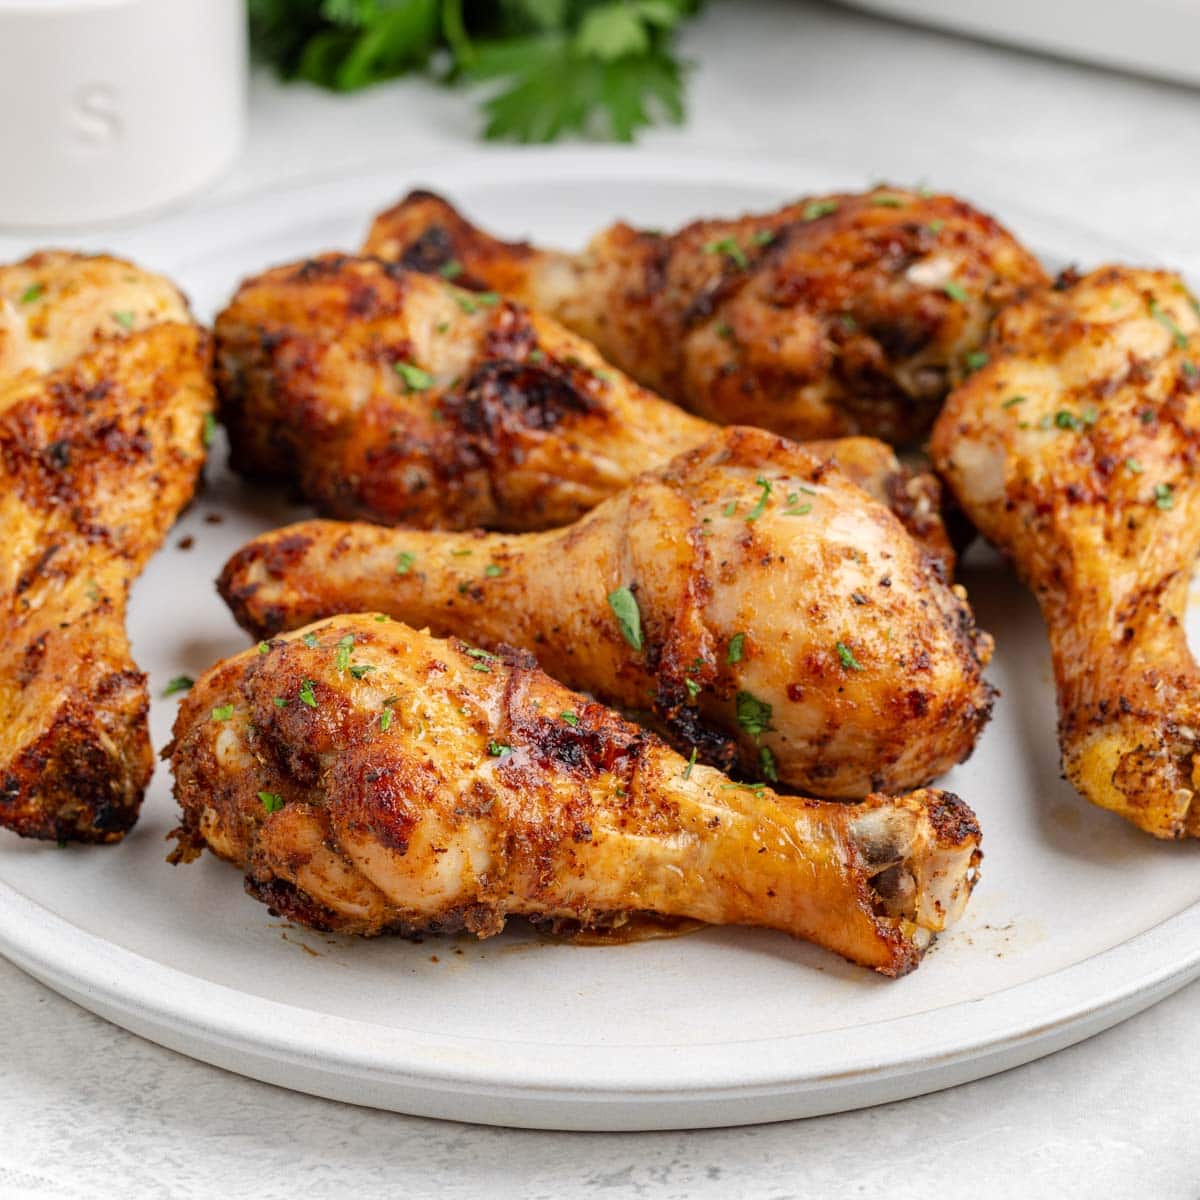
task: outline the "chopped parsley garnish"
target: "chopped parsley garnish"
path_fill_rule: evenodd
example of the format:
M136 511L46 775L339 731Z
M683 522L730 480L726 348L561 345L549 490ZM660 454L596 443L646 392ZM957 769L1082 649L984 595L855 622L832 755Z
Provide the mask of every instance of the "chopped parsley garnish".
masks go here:
M749 265L749 261L744 251L733 237L726 237L705 244L703 248L706 253L726 255L739 269L744 269Z
M394 369L403 380L409 392L424 391L432 387L435 382L434 376L428 372L412 364L405 362L395 362Z
M771 728L771 720L774 710L770 703L760 700L748 691L739 691L736 696L736 712L738 722L742 729L757 739Z
M453 280L463 273L463 267L460 261L456 259L450 259L441 266L438 272L441 277L448 280Z
M760 783L736 782L731 782L721 786L721 790L746 790L754 793L756 797L761 798L766 789L764 784Z
M135 314L131 311L116 311L111 314L114 321L122 328L127 331L131 330L135 321Z
M45 288L44 283L36 282L27 287L22 294L19 301L21 305L32 303L39 299L44 294Z
M279 810L283 807L284 803L282 796L277 793L266 791L259 791L257 795L266 813L270 814Z
M212 708L211 713L211 719L215 721L225 721L231 718L234 713L234 706L230 703Z
M875 206L893 208L899 208L904 206L907 202L903 197L887 194L871 196L871 203Z
M482 660L491 660L495 658L494 655L482 649L474 647L466 647L464 651L468 656Z
M765 779L773 783L778 782L778 774L776 760L770 748L766 746L761 746L759 755L760 770Z
M811 503L807 503L800 505L794 505L787 508L783 511L783 515L788 516L803 516L809 514L813 507Z
M639 606L636 598L629 586L622 586L609 593L607 600L625 640L634 650L640 652L643 648L643 636Z
M397 554L396 561L396 574L402 576L407 575L411 570L415 559L412 553L406 551L402 551Z
M302 641L308 648L316 648L319 643L319 639L315 633L310 632L303 635Z
M448 321L437 322L435 329L438 334L444 334L449 330L450 326Z
M935 218L926 224L926 229L935 236L942 231L945 225L945 221L939 218Z
M473 554L473 550L469 548L462 548L458 549L450 550L451 556L458 557L469 556Z
M569 725L573 727L577 727L579 723L579 718L573 711L564 711L559 714L561 719Z
M496 292L487 292L475 293L468 295L464 294L456 295L455 299L462 311L470 316L477 313L481 307L493 307L499 303L500 297Z
M494 757L503 757L513 753L512 746L491 739L488 744L487 748L489 756Z
M484 673L491 673L491 668L488 662L480 660L471 664L473 670Z
M1125 461L1125 466L1129 473L1135 475L1141 474L1144 469L1138 460L1130 458Z
M717 335L727 340L733 340L734 334L732 327L728 323L721 321L715 327L715 331Z
M727 648L726 661L727 665L734 665L742 660L746 634L743 632L737 632L730 640Z
M1060 410L1054 414L1054 423L1058 428L1066 430L1077 431L1083 428L1083 423L1081 419L1074 414L1067 410Z
M265 641L259 641L257 648L257 652L261 655L266 655L270 653L271 647L269 643Z
M349 667L350 674L356 679L360 680L368 674L376 669L373 665L367 664L356 664Z
M385 732L389 730L392 724L393 718L393 710L389 707L385 707L380 715L380 727L381 731Z
M1170 510L1173 506L1173 485L1160 483L1155 488L1155 502L1157 507L1161 510Z
M316 709L317 705L314 689L315 683L310 679L304 678L301 682L299 693L299 698L302 703L308 707Z
M275 707L280 708L287 707L288 701L285 697L278 697L273 697L273 703Z
M726 504L726 505L722 511L723 515L727 517L734 515L737 508L737 500L732 500Z
M752 523L758 520L764 512L769 498L773 489L772 483L760 475L756 479L756 485L761 488L762 492L752 509L745 519L747 523Z
M687 765L682 774L682 778L686 780L690 779L694 765L695 765L698 757L698 749L693 745Z
M1148 425L1154 422L1156 414L1152 408L1145 408L1139 414L1139 419L1143 425Z
M685 685L690 697L693 699L698 696L702 689L701 683L689 677L685 679Z
M802 216L805 221L812 221L836 213L839 208L838 202L831 200L810 201L802 211Z
M1197 367L1189 360L1183 360L1181 363L1181 369L1184 375L1190 378L1195 378L1198 373Z
M1017 406L1025 402L1026 398L1024 395L1013 395L1004 400L1001 407L1007 409Z
M485 566L484 573L486 577L493 578L501 576L504 571L503 567L494 563L490 563Z
M965 365L968 371L973 372L978 371L988 364L989 360L989 356L987 352L981 351L974 351L965 355L964 360Z
M373 619L377 622L382 623L387 622L391 619L388 614L378 613L380 614L375 614Z
M860 671L864 670L863 665L857 660L852 651L845 643L838 641L836 644L836 650L843 668L849 670Z
M353 634L347 634L338 641L335 659L335 663L337 671L345 671L349 665L351 652L355 643Z
M1159 323L1170 332L1175 346L1181 349L1187 348L1189 341L1188 337L1179 326L1170 313L1159 305L1156 299L1151 297L1148 302L1149 313Z
M960 303L966 303L968 300L968 294L961 284L951 279L944 284L942 290L948 297Z
M202 444L206 448L210 447L214 438L217 424L216 418L213 413L209 412L205 414L202 429Z
M187 675L179 675L170 680L163 691L163 697L169 697L178 693L190 690L194 685L194 679Z

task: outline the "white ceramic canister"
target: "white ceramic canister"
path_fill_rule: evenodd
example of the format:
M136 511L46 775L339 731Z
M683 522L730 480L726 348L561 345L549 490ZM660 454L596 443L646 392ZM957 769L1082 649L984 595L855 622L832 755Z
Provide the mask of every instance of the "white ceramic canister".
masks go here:
M245 0L0 0L0 227L45 227L100 223L149 212L179 200L213 180L227 168L238 151L244 130L247 76Z

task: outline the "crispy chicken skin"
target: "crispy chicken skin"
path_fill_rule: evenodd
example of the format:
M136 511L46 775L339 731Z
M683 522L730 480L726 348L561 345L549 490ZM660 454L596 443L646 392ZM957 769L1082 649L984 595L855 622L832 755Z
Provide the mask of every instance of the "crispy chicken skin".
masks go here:
M8 614L0 663L0 825L30 837L116 842L134 823L152 768L145 678L131 658L123 619L129 587L191 496L204 458L203 425L213 405L207 336L192 320L183 297L168 282L117 259L48 252L0 269L0 524L6 536L0 587Z
M798 440L862 433L905 444L925 435L948 391L967 376L997 309L1047 278L1037 261L999 224L959 199L880 187L869 192L805 198L769 214L696 222L669 236L618 224L599 234L582 254L572 255L498 241L474 227L440 197L418 191L374 220L364 251L421 271L450 270L464 286L488 287L521 299L592 341L604 356L643 384L716 422L762 426Z
M170 752L183 819L174 860L188 860L206 846L246 871L246 890L289 919L321 929L363 934L467 929L482 937L499 932L510 915L569 920L593 928L641 912L780 929L891 976L913 969L934 934L957 919L974 884L980 855L978 826L968 806L945 792L925 791L895 798L877 795L856 806L778 797L767 789L733 784L713 769L689 764L653 736L547 677L520 651L495 656L367 615L335 619L220 663L200 679L181 707Z
M992 360L951 397L933 433L933 455L965 510L982 533L1005 552L1037 595L1049 630L1058 694L1060 743L1065 774L1083 795L1159 838L1200 835L1200 806L1194 802L1200 777L1200 674L1188 649L1182 620L1190 575L1200 550L1200 324L1195 301L1175 274L1107 266L1080 279L1066 275L1057 286L1002 313L988 348Z
M891 513L843 478L829 462L764 431L730 427L708 444L653 471L566 530L515 535L391 530L371 525L312 521L274 531L250 542L225 567L218 586L241 625L257 635L273 634L335 613L376 610L444 636L462 636L488 648L511 643L533 652L547 673L610 704L654 711L675 744L709 762L830 798L920 787L968 755L989 713L993 693L982 676L993 642L977 629L961 588L952 589Z
M235 469L248 475L288 479L325 515L428 528L529 530L568 525L640 474L709 439L715 427L646 391L607 365L587 342L518 303L474 296L448 283L377 260L327 255L265 272L245 282L215 324L217 381ZM907 472L883 443L858 437L821 445L854 481L893 508L911 531L952 571L953 555L940 514L940 486L931 474Z

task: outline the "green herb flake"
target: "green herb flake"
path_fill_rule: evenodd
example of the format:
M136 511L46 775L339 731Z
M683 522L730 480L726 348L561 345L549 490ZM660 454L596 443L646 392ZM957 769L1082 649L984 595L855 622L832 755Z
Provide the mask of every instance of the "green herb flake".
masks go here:
M981 351L974 351L966 354L964 358L964 362L966 367L969 372L975 372L981 369L989 363L989 356L987 352Z
M810 514L813 507L811 503L804 503L806 504L792 506L783 510L783 515L788 516L802 516Z
M451 556L456 557L472 556L473 552L472 548L460 548L458 549L454 549L450 551Z
M1153 423L1156 418L1156 412L1151 408L1144 408L1139 414L1139 419L1143 425L1148 425Z
M346 634L337 644L335 659L335 666L338 671L344 671L348 668L350 661L350 655L355 643L353 634Z
M283 807L284 803L282 796L277 793L266 791L259 791L257 794L262 806L266 813L270 814L279 810Z
M686 766L682 774L683 780L690 780L693 768L697 761L698 757L698 749L693 746Z
M1125 466L1128 472L1133 475L1138 475L1142 473L1144 469L1138 460L1129 457L1125 462Z
M1188 337L1179 326L1171 314L1159 304L1157 300L1151 297L1148 302L1148 309L1151 316L1160 324L1171 333L1174 345L1181 350L1188 347L1189 341Z
M500 298L499 294L493 291L480 292L475 294L474 298L479 305L490 308L495 306L500 302Z
M32 303L43 297L45 290L44 283L36 282L27 287L20 296L19 303L23 305Z
M453 280L463 273L463 267L460 261L452 258L443 264L438 270L439 275L446 280Z
M421 368L406 362L395 362L394 369L404 382L408 391L413 392L425 391L434 386L435 380L434 376Z
M112 318L123 330L130 331L135 323L135 314L131 311L116 311L111 313Z
M759 754L760 771L764 778L773 783L777 783L779 778L775 756L768 746L761 746Z
M479 310L479 306L473 296L465 294L456 294L454 298L458 306L462 312L468 315L475 315Z
M1072 431L1079 431L1083 426L1082 421L1074 414L1067 410L1060 410L1054 414L1054 424L1060 429Z
M726 237L706 243L703 248L706 253L723 255L727 257L740 269L744 269L749 265L749 261L744 251L733 237Z
M396 562L395 573L400 576L404 576L410 573L416 557L410 552L402 551L396 555Z
M504 574L504 567L494 563L490 563L485 566L484 572L485 576L491 578L495 578Z
M1017 394L1009 397L1003 401L1001 407L1005 409L1010 409L1019 405L1026 401L1026 396Z
M802 211L802 220L811 221L835 214L839 208L838 202L833 200L819 200L809 202Z
M573 711L562 711L559 715L562 720L572 727L577 727L579 724L579 718Z
M722 339L730 340L734 340L734 332L731 326L727 322L721 321L715 327L715 331Z
M928 232L935 236L941 232L945 226L945 221L939 218L936 218L927 223L926 228Z
M1180 365L1183 374L1189 378L1195 378L1199 372L1195 364L1188 360L1182 360Z
M1174 499L1173 494L1173 487L1169 484L1159 483L1155 488L1155 505L1161 510L1169 510L1173 508Z
M759 230L751 235L750 240L753 245L764 246L771 244L775 240L777 235L775 231L771 230Z
M450 327L450 323L447 321L441 321L436 324L435 329L438 334L443 334L447 333Z
M393 710L389 707L385 707L380 714L379 722L381 731L386 733L390 728L393 721Z
M871 200L872 205L879 207L894 208L900 208L906 206L907 202L905 198L889 194L872 195Z
M202 427L202 443L205 448L209 448L214 440L217 424L216 416L213 413L209 412L205 414Z
M275 696L277 697L273 697L273 702L274 706L281 709L287 706L288 702L287 698Z
M746 634L743 632L738 632L732 636L727 646L726 661L727 665L734 665L738 663L742 660L744 651L744 646Z
M845 670L863 671L864 667L856 658L852 651L844 642L838 641L835 647L842 666Z
M318 706L314 690L315 684L313 680L305 678L301 682L299 693L299 698L302 703L308 707L314 709Z
M234 713L234 707L231 703L214 707L211 710L211 720L221 722L231 719Z
M639 604L630 586L622 586L609 593L607 597L608 604L614 615L624 639L634 650L640 652L643 648L643 636Z
M319 640L316 634L309 631L308 633L304 634L302 640L305 646L311 648L315 648L319 645Z
M685 685L690 697L694 699L699 695L702 690L701 684L693 678L689 677L685 679Z
M757 739L771 728L773 709L771 704L756 697L748 691L739 691L736 696L736 712L738 723L743 730Z
M513 754L513 750L510 745L493 740L489 740L487 749L489 756L500 758Z
M944 284L942 290L951 299L960 303L966 303L969 299L968 294L962 285L958 281L951 280Z
M737 508L737 500L732 500L726 504L722 511L722 514L727 517L733 516L736 512Z
M257 653L264 656L270 653L271 647L269 643L265 641L260 641L257 646Z
M755 504L744 520L748 523L756 522L763 514L773 489L771 482L761 475L756 478L756 484L762 491Z
M376 669L373 665L367 664L354 664L349 667L350 674L357 680L361 680L369 673Z
M162 693L164 697L169 697L190 690L194 685L194 679L186 674L182 674L175 677L168 682Z

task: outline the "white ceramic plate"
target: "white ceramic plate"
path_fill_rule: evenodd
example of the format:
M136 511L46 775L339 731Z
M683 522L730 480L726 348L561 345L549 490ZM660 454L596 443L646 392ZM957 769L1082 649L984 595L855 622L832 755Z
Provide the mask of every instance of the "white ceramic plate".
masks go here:
M963 574L983 625L995 632L999 648L991 676L1005 694L973 758L943 781L976 807L985 832L986 870L965 919L909 978L891 982L779 934L731 929L624 947L588 948L546 943L522 927L486 942L452 939L351 941L290 928L243 894L239 873L211 857L186 867L167 866L164 836L175 822L168 771L160 766L136 831L118 848L57 848L0 835L0 951L85 1007L164 1045L244 1074L334 1098L414 1113L501 1124L600 1130L727 1125L817 1114L911 1096L1005 1069L1079 1040L1140 1010L1200 973L1200 845L1162 845L1084 803L1059 779L1049 656L1034 603L994 558L978 553ZM481 155L463 163L309 185L209 209L108 238L111 247L178 278L208 318L246 272L324 248L356 246L370 214L416 183L438 186L500 232L573 245L618 215L662 227L690 217L772 205L799 192L861 182L815 172L577 152ZM169 677L199 672L246 643L215 594L212 581L228 553L260 530L300 515L280 498L250 491L226 473L218 443L206 491L137 585L130 618L136 658L151 673L155 746L165 744L177 702L158 698ZM1112 250L1020 214L1003 213L1019 234L1052 258L1099 259Z

